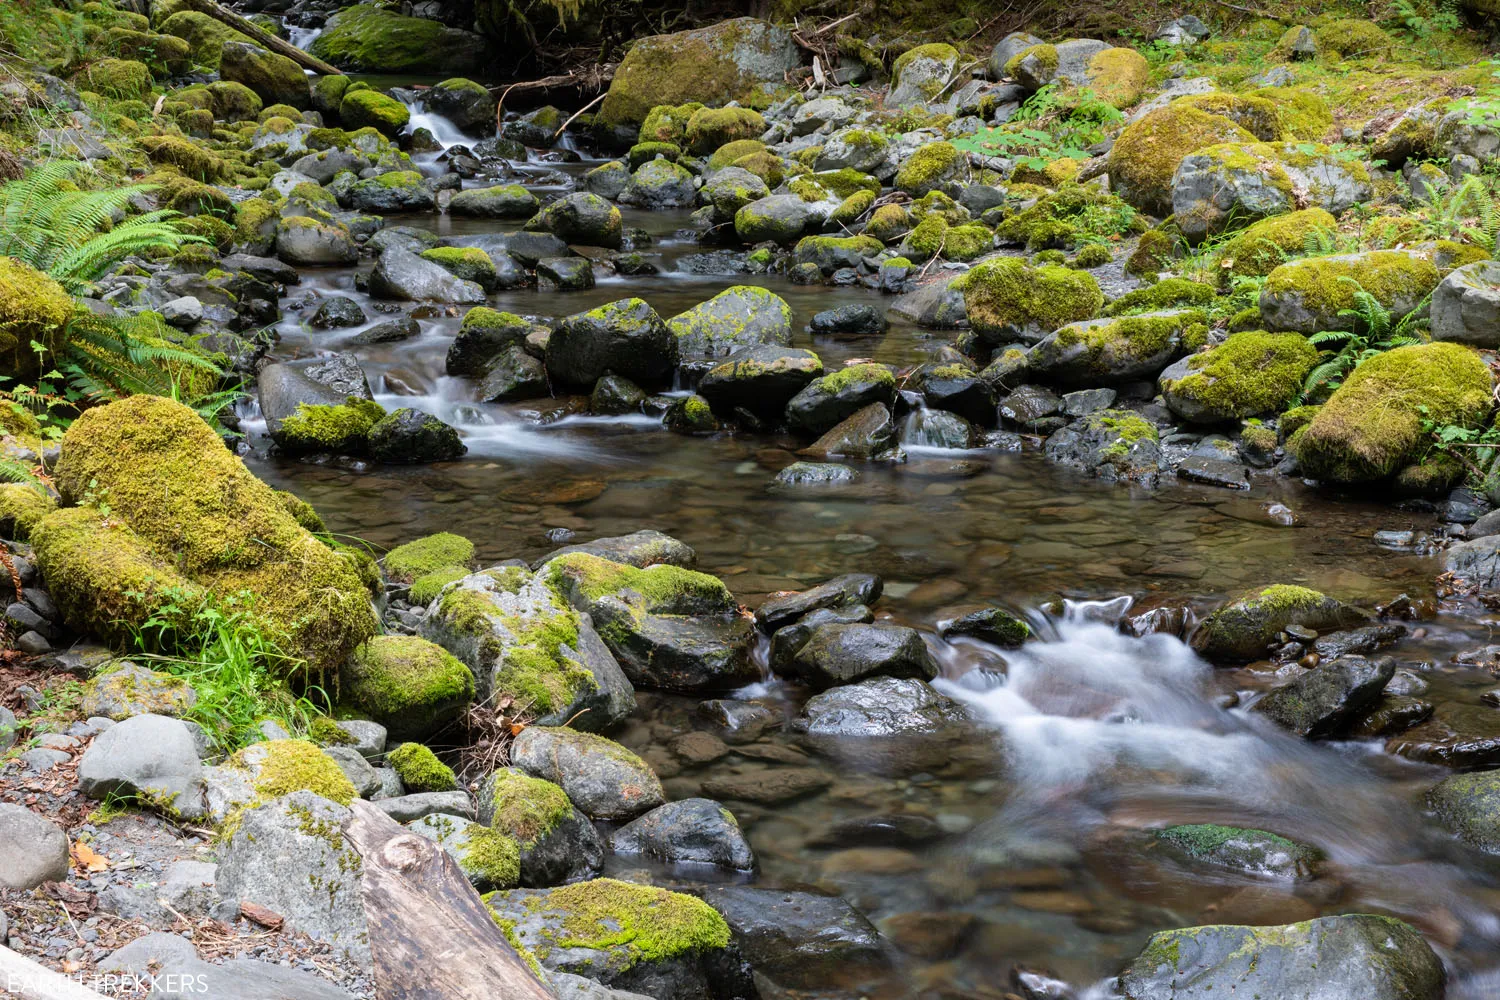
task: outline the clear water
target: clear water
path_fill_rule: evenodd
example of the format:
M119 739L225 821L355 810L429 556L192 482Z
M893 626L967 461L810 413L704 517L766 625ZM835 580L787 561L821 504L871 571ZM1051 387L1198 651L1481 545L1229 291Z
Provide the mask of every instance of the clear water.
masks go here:
M1277 582L1304 584L1364 603L1430 595L1435 561L1376 547L1370 536L1380 528L1432 530L1431 519L1353 497L1335 500L1290 481L1259 476L1248 494L1182 484L1152 492L1098 482L1050 465L1034 453L914 451L905 465L863 465L859 484L832 494L777 492L770 483L801 443L778 435L676 437L646 418L591 418L570 398L491 406L472 401L470 383L443 375L444 356L461 318L457 311L424 319L420 338L356 351L382 404L423 407L460 428L470 449L465 460L440 466L349 470L250 455L256 473L314 503L331 527L386 547L440 529L467 534L485 559L536 558L554 547L547 533L566 528L582 539L652 527L687 541L745 604L843 572L876 571L887 580L880 615L928 629L966 607L992 601L1027 610L1066 597L1065 614L1031 613L1044 639L1017 652L931 641L945 673L938 686L971 706L983 737L921 775L886 773L856 759L808 759L839 778L829 792L777 806L734 805L762 864L758 884L836 890L876 921L909 912L964 911L979 921L957 956L937 961L900 957L887 970L823 984L809 996L999 997L1012 966L1049 970L1094 996L1155 930L1204 923L1280 924L1343 911L1394 913L1421 928L1450 965L1454 1000L1500 996L1500 865L1458 845L1423 813L1420 793L1444 772L1388 754L1380 742L1305 743L1223 703L1225 694L1246 697L1276 681L1266 671L1213 669L1174 638L1127 639L1110 625L1128 606L1187 605L1201 610L1241 588ZM867 290L795 287L775 277L690 274L686 260L705 251L676 233L686 213L627 213L627 224L652 231L660 276L601 279L594 291L566 294L519 290L493 297L494 307L551 318L637 294L669 317L737 282L770 286L792 305L797 346L816 349L829 365L864 357L906 366L926 359L946 338L898 324L883 336L833 340L802 333L813 311L876 296ZM1142 847L1143 828L1206 821L1260 827L1322 847L1330 861L1322 878L1293 884L1188 870ZM787 734L699 769L685 768L665 746L674 735L699 727L691 699L641 692L641 710L618 737L658 766L673 797L695 795L705 779L790 766L798 744ZM1493 677L1449 662L1454 652L1487 642L1486 623L1440 616L1394 651L1431 683L1428 701L1473 713ZM387 315L353 289L353 269L310 271L284 302L281 356L345 349L358 329L324 332L303 327L307 299L337 293L357 299L375 323ZM894 812L935 817L951 835L925 848L822 847L819 835L839 821ZM539 191L566 188L586 166L539 162L516 166ZM502 226L427 216L389 221L475 239ZM793 714L807 693L778 681L750 693ZM1274 501L1292 508L1300 522L1283 527L1265 511ZM712 878L700 870L656 873L689 882Z

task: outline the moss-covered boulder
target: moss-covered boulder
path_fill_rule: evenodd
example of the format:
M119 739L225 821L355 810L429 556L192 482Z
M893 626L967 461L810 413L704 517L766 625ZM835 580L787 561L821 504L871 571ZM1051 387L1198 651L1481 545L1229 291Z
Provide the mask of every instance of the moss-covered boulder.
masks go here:
M375 636L354 651L340 673L340 697L364 714L385 726L394 740L420 740L433 737L457 722L475 696L475 682L470 669L437 645L417 636Z
M774 242L783 245L793 245L809 230L815 231L822 219L816 209L796 194L784 194L765 197L742 206L734 214L735 235L746 243Z
M1354 329L1361 321L1355 311L1359 290L1368 294L1397 320L1418 308L1439 283L1438 269L1427 256L1418 253L1399 251L1375 251L1295 260L1279 266L1268 275L1258 302L1266 329L1294 331L1309 334L1321 331Z
M944 141L930 142L918 148L902 163L894 179L894 186L914 197L920 197L932 191L940 191L956 197L968 175L967 157L951 143Z
M52 353L61 345L67 323L77 307L68 292L55 280L12 257L0 256L0 366L26 384L33 384L39 372L40 359L32 343L41 343Z
M1439 782L1428 792L1427 801L1441 823L1467 844L1489 853L1500 853L1500 769L1456 775Z
M1056 79L1059 66L1059 56L1055 46L1045 43L1037 43L1016 53L1004 64L1003 71L1005 77L1013 79L1026 90L1034 92L1050 84Z
M221 79L240 83L248 87L260 97L265 105L285 105L301 110L311 107L311 94L307 76L299 65L288 58L255 45L234 41L226 41L223 45L220 63Z
M191 68L191 46L183 39L174 36L139 31L123 27L112 27L106 32L105 45L110 54L119 58L144 62L154 77L158 80L186 72Z
M1191 995L1265 997L1317 996L1336 980L1339 994L1364 1000L1442 1000L1446 978L1442 962L1416 929L1397 919L1364 913L1319 918L1285 926L1249 926L1213 925L1158 932L1122 973L1118 982L1125 1000L1163 1000Z
M376 423L387 415L382 405L370 400L348 397L344 403L333 405L303 403L278 423L271 436L281 450L290 455L330 454L359 456L367 453L370 433Z
M801 63L800 54L786 29L752 18L739 18L684 32L640 38L633 44L616 72L599 112L600 120L609 125L631 125L643 122L653 108L699 102L706 105L723 105L733 101L747 107L765 107L785 81L786 73ZM673 138L652 135L668 142Z
M569 727L530 726L517 736L511 747L511 763L527 773L560 785L580 811L595 820L621 821L631 819L662 804L665 799L660 781L647 763L622 745L596 734L581 732Z
M397 582L411 582L424 575L451 566L466 566L473 563L475 552L473 543L462 536L447 532L441 532L408 542L388 552L383 561L386 577Z
M1032 267L1015 257L982 262L952 283L951 289L962 294L966 313L974 332L988 344L994 345L1017 340L1035 342L1064 325L1093 318L1103 306L1103 294L1096 280L1086 272L1059 266Z
M1225 143L1253 144L1257 138L1228 118L1175 103L1151 112L1122 130L1108 154L1108 171L1113 190L1128 203L1153 215L1166 216L1172 212L1173 176L1183 158L1205 147Z
M459 790L459 782L452 769L445 765L428 746L414 742L405 742L387 752L386 761L401 780L402 786L409 793L427 793Z
M759 138L766 130L766 122L760 113L750 108L732 107L720 109L703 108L693 114L686 127L684 138L689 150L696 155L705 156L732 142Z
M789 346L792 339L792 312L790 306L779 296L759 286L737 285L726 289L713 297L669 319L666 325L677 340L680 357L686 359L711 359L724 358L741 349L760 345Z
M1078 469L1106 480L1139 482L1149 486L1158 482L1163 463L1159 433L1154 425L1137 413L1120 409L1107 409L1091 413L1051 434L1043 448L1049 460Z
M779 418L788 402L812 380L822 375L824 366L817 355L810 351L775 345L761 345L740 349L708 370L698 384L698 391L717 412L726 414L742 409L773 421Z
M340 103L339 113L344 125L350 130L371 127L388 137L395 138L410 122L410 113L405 105L383 93L369 89L347 91Z
M1382 353L1358 365L1293 443L1297 458L1306 475L1333 483L1359 483L1386 480L1419 458L1430 443L1424 424L1482 427L1493 409L1493 378L1483 359L1471 348L1447 342L1409 346Z
M1188 824L1168 827L1155 832L1155 841L1193 866L1209 866L1249 875L1287 879L1302 879L1312 876L1323 859L1323 853L1315 847L1297 842L1267 831L1210 824Z
M1159 383L1164 399L1175 414L1192 423L1217 423L1279 413L1298 393L1306 376L1319 361L1318 350L1300 334L1248 331L1234 334L1220 345L1180 360L1161 373Z
M567 242L600 247L617 248L622 244L623 224L619 209L597 195L585 192L573 192L543 207L525 226L527 230L553 233Z
M901 108L934 100L947 88L957 72L961 57L954 46L941 42L915 46L902 54L893 63L891 89L887 100L888 106Z
M485 139L493 134L496 117L496 102L484 85L462 77L456 77L436 83L422 95L426 109L448 119L456 127L468 134Z
M480 787L477 813L482 824L511 839L519 846L519 883L525 886L541 888L590 878L601 870L605 846L594 825L574 807L561 786L527 774L518 768L503 768L493 773Z
M152 84L150 69L142 62L132 60L105 58L92 63L78 75L77 82L80 89L92 91L104 97L119 100L144 100L150 95Z
M223 46L226 42L252 43L252 39L217 20L196 10L181 10L170 15L160 22L159 30L162 34L176 37L188 42L191 62L210 70L218 70Z
M859 363L850 365L813 380L786 404L787 421L793 428L815 435L822 435L871 404L879 403L888 407L894 405L897 389L895 374L888 366L874 363Z
M449 27L438 21L405 16L374 4L355 4L336 13L328 20L325 30L309 45L309 53L342 69L381 74L468 74L485 65L487 47L481 37L471 32Z
M1086 387L1121 384L1142 379L1153 379L1190 344L1206 338L1207 328L1204 314L1196 310L1170 310L1125 317L1088 320L1063 326L1041 340L1027 355L1028 372L1039 380L1068 387Z
M649 159L636 169L625 187L617 197L622 204L635 205L654 210L694 205L697 199L698 191L693 174L685 168L666 158Z
M54 478L66 501L91 505L55 512L35 527L32 540L53 597L70 623L113 641L130 641L131 629L168 605L194 611L193 594L250 594L254 616L294 654L305 657L313 671L332 670L377 627L368 594L353 563L303 528L274 490L253 476L198 415L182 404L159 397L137 396L86 411L65 434Z
M1371 178L1364 164L1346 160L1330 147L1307 143L1222 144L1207 147L1183 157L1172 179L1172 218L1185 238L1192 243L1262 218L1315 207L1336 215L1371 198Z
M23 541L28 539L33 528L47 515L56 509L56 502L45 489L35 485L22 483L7 483L0 486L0 537Z
M1366 614L1340 601L1305 587L1277 584L1247 593L1219 608L1202 621L1189 639L1195 651L1212 662L1244 662L1262 657L1287 626L1296 625L1319 631L1329 631L1363 624L1369 619Z
M1254 277L1264 276L1303 252L1310 238L1322 234L1332 235L1336 230L1337 222L1329 212L1319 208L1309 208L1259 220L1223 243L1218 256L1219 271L1231 277L1245 276Z
M634 690L589 621L580 617L544 579L520 567L509 567L464 577L444 591L424 619L421 633L449 650L478 677L481 696L492 701L507 696L515 706L543 724L561 724L572 720L579 728L606 729L635 710Z
M1126 47L1112 47L1096 53L1089 60L1085 74L1085 85L1102 100L1116 108L1125 108L1137 103L1148 84L1151 68L1146 58L1133 49Z
M452 857L474 888L483 893L514 888L520 884L520 851L516 841L505 834L459 816L439 813L426 816L407 824L408 829L433 841Z
M515 890L486 897L491 912L508 937L550 971L585 975L613 989L631 992L648 989L659 1000L726 1000L757 995L747 966L733 948L729 926L721 915L701 899L659 888L607 879L596 879L548 890Z

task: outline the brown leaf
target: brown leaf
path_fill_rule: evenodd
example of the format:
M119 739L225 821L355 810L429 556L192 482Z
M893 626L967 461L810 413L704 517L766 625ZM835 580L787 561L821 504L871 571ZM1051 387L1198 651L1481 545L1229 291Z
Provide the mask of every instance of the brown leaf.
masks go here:
M279 931L283 926L284 918L275 912L261 905L248 901L243 901L240 906L241 914L253 922L272 931Z
M111 867L107 858L82 841L75 841L71 846L70 851L74 864L88 872L101 872L106 871Z

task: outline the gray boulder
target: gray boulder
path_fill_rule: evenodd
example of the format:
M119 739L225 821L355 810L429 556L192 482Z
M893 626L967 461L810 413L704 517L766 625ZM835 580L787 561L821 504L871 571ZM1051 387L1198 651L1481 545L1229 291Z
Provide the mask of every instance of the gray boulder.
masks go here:
M734 214L735 234L745 243L775 242L784 245L793 244L821 224L824 215L798 195L772 195L745 205Z
M1172 180L1173 217L1185 238L1194 243L1232 228L1239 228L1266 217L1311 207L1322 208L1336 215L1370 198L1371 190L1366 171L1340 158L1332 148L1304 143L1260 143L1249 145L1215 145L1182 158Z
M370 964L368 933L359 892L360 855L344 840L342 828L351 815L348 809L308 791L298 791L244 811L237 828L219 853L218 883L220 894L226 899L259 904L284 917L286 931L301 933L332 946L335 951L365 967Z
M697 187L693 174L671 160L660 158L648 161L637 168L618 198L620 203L655 210L693 205L697 198Z
M793 729L810 736L894 738L936 733L969 719L961 704L939 693L924 681L914 679L878 678L860 683L835 688L813 697L805 704L801 717L793 722Z
M504 834L498 834L462 815L433 813L406 824L407 828L436 843L453 858L475 889L481 892L515 888L517 884L518 868L515 861L507 858Z
M813 687L821 689L855 682L877 675L928 680L938 676L938 667L919 633L909 627L880 623L852 623L848 624L828 624L818 628L789 664L790 671Z
M847 574L829 580L807 590L770 597L756 611L754 617L757 626L766 632L776 632L818 609L844 609L872 604L881 596L882 584L880 577L872 574Z
M1153 379L1184 350L1183 335L1188 326L1196 325L1201 329L1203 314L1195 310L1169 310L1130 317L1093 319L1067 325L1047 335L1027 353L1026 357L1028 374L1041 381L1067 387L1093 387Z
M498 402L545 397L549 394L545 366L518 344L510 344L499 352L492 360L478 387L477 398L483 402Z
M1451 546L1443 555L1445 572L1453 574L1456 580L1469 586L1487 590L1500 589L1500 534L1490 534Z
M436 197L432 189L414 171L394 171L358 181L348 188L346 204L356 212L382 214L431 212L436 205Z
M726 289L707 301L698 304L668 320L667 326L677 339L679 353L682 358L703 359L723 358L743 348L765 345L788 347L792 339L792 312L790 306L776 294L756 286L736 285Z
M457 278L442 267L411 252L393 247L382 254L370 275L369 286L371 294L378 298L417 301L434 301L442 303L475 304L484 302L486 297L483 288L477 283Z
M1460 342L1487 349L1500 348L1500 261L1480 261L1453 270L1439 284L1431 296L1431 330L1433 339Z
M852 127L839 129L828 136L816 160L816 169L820 171L851 168L862 173L886 175L890 172L890 143L883 133L866 128Z
M1321 663L1315 668L1300 674L1287 683L1272 690L1253 706L1252 711L1267 717L1289 731L1311 739L1338 735L1380 699L1381 693L1394 674L1395 662L1387 657L1368 659L1362 656L1348 655Z
M493 134L496 115L496 104L486 88L462 78L443 81L427 89L421 96L426 109L447 118L454 126L471 135L483 138Z
M0 803L0 842L6 846L0 853L0 889L29 890L49 881L62 881L67 878L71 864L68 838L65 832L51 821L23 806L9 803Z
M1043 44L1043 39L1025 32L1012 32L1004 37L995 45L987 62L987 70L989 78L997 81L1005 78L1005 68L1011 59L1035 45Z
M897 69L887 101L891 107L905 107L934 100L945 90L957 72L960 56L956 49L949 47L945 50L934 46L924 46L906 53L897 63Z
M1049 459L1060 464L1084 470L1103 479L1136 481L1150 486L1158 481L1163 465L1163 457L1156 428L1131 411L1108 409L1092 413L1053 433L1045 442L1044 451Z
M573 192L541 209L525 226L529 230L552 233L567 242L600 247L617 248L621 245L623 225L619 209L597 195L586 192Z
M612 852L619 855L644 855L668 864L688 863L706 864L737 871L751 871L757 867L753 851L732 814L717 802L701 798L690 798L665 804L641 816L615 831L609 841Z
M784 987L817 989L855 969L879 967L887 961L878 930L866 918L841 897L737 885L710 887L703 892L704 899L724 916L745 956L755 968Z
M388 413L371 427L368 438L368 446L371 459L388 464L412 464L453 461L462 457L467 450L456 429L434 416L413 408L399 408Z
M185 818L193 819L202 815L202 767L197 744L189 727L182 720L145 713L125 719L97 736L79 762L78 781L80 791L90 798L101 800L112 794L138 797Z
M198 958L192 941L173 933L157 932L140 937L111 954L98 964L98 973L138 977L143 982L156 982L159 990L168 983L191 984L199 995L215 1000L266 1000L273 997L285 1000L355 1000L355 995L338 988L317 974L299 969L246 958L229 959L218 965Z
M1177 18L1167 23L1154 35L1153 40L1177 47L1188 47L1210 36L1211 31L1201 19L1193 15L1189 14Z
M887 452L895 443L897 430L893 416L884 403L873 403L856 412L829 430L802 452L807 456L819 459L840 457L855 459L872 459Z
M1429 791L1427 801L1442 824L1470 846L1492 853L1500 853L1500 771L1491 770L1452 776L1440 782Z
M794 136L804 136L829 128L836 128L847 122L855 116L855 111L837 97L821 97L808 101L797 108L792 117L792 131Z
M1368 616L1360 610L1319 592L1300 587L1275 585L1246 593L1208 615L1191 635L1190 642L1195 651L1212 662L1247 661L1262 657L1283 630L1294 625L1320 632L1367 624Z
M1446 977L1440 960L1417 931L1399 920L1382 916L1356 914L1320 918L1290 926L1262 927L1219 925L1158 932L1119 977L1119 988L1127 1000L1185 1000L1189 998L1229 996L1355 1000L1441 1000Z
M192 918L219 914L221 909L216 887L217 865L196 861L178 861L169 866L160 881L126 884L113 884L98 895L100 909L125 919L141 921L154 926L169 926L175 922L178 914ZM238 907L237 901L224 901L231 907Z
M592 979L569 973L553 972L549 977L552 990L559 1000L654 1000L642 994L608 988Z
M381 777L360 751L352 747L340 745L323 747L323 752L335 761L354 787L360 797L370 799L382 789Z
M87 686L79 708L84 717L100 717L118 721L137 715L147 714L180 717L196 704L198 694L190 684L169 674L155 671L126 660L97 675Z
M471 188L454 193L448 205L448 213L453 216L481 218L515 218L529 219L536 213L539 203L534 195L517 183L486 188Z
M556 727L531 726L524 730L511 746L512 764L528 773L559 785L582 812L593 819L629 820L664 803L664 794L659 779L644 761L618 744L597 735Z
M794 428L812 434L824 434L863 409L877 403L887 407L894 406L897 390L894 374L886 366L867 363L851 365L823 376L811 382L786 404L787 422Z
M697 564L697 554L691 547L677 539L657 531L645 529L627 535L597 538L591 541L568 545L553 551L535 564L538 568L558 556L574 552L583 552L614 562L638 568L661 564L690 568Z
M320 266L340 266L352 264L358 259L358 247L348 229L337 222L324 222L303 216L282 219L277 225L274 241L275 256L286 264L299 267Z
M590 387L602 376L610 372L644 385L661 385L670 377L678 358L677 340L657 313L643 299L631 298L609 303L589 311L564 317L547 342L545 360L548 373L556 382Z
M713 208L715 222L722 224L732 223L741 208L769 196L771 190L760 177L740 167L730 166L716 171L705 180L698 193L699 202Z
M718 412L729 412L739 407L771 420L779 418L789 401L824 371L821 360L811 351L771 345L743 348L710 369L699 382L698 391Z
M268 432L274 436L279 432L282 422L303 404L333 406L345 404L350 396L362 399L371 399L372 393L364 373L351 354L339 354L326 358L288 362L266 366L257 380L257 391L262 414L267 422Z
M373 803L398 823L409 823L431 815L446 814L459 815L467 817L473 813L473 807L467 794L461 791L411 793L383 798Z

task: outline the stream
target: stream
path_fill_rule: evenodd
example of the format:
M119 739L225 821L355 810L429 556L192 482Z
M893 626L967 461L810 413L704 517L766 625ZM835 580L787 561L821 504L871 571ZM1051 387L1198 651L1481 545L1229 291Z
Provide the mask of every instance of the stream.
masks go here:
M444 359L463 313L422 316L422 334L403 343L351 346L362 327L320 332L304 325L323 295L352 297L375 325L392 311L354 289L355 268L310 270L281 303L279 359L350 350L358 357L381 404L426 409L460 429L469 450L464 460L439 466L346 468L271 458L253 406L242 414L256 446L245 458L256 475L313 503L331 528L385 547L445 529L473 539L483 560L536 559L564 542L657 528L696 548L699 569L722 578L744 605L845 572L878 572L886 581L877 616L930 631L965 608L993 602L1027 613L1042 638L1015 652L927 637L944 670L938 688L968 704L987 736L914 773L859 754L811 757L789 733L777 732L696 768L667 749L673 737L707 725L694 699L641 691L639 712L616 738L657 766L671 799L696 795L705 780L811 766L836 778L828 791L793 801L732 806L761 862L755 885L837 891L878 924L906 914L969 914L956 957L907 958L798 994L817 997L1002 997L1013 968L1047 971L1093 998L1156 930L1207 923L1283 924L1341 912L1394 914L1421 928L1449 965L1451 1000L1500 996L1500 860L1463 848L1423 812L1421 793L1448 771L1388 753L1383 740L1307 743L1244 711L1244 703L1278 679L1268 668L1213 669L1172 636L1127 637L1115 625L1130 609L1188 606L1200 614L1244 587L1295 582L1365 605L1430 596L1438 560L1375 544L1377 529L1439 531L1436 518L1263 475L1244 493L1175 482L1149 490L1100 482L1052 465L1034 451L908 449L905 464L861 465L858 483L829 492L781 491L772 482L800 444L779 435L676 436L645 416L594 418L570 398L495 405L473 402L471 381L445 376ZM732 259L678 235L689 213L624 210L626 225L650 232L657 276L605 277L589 292L514 290L490 296L492 308L554 318L638 295L666 319L734 284L764 285L791 304L796 346L815 350L830 370L855 357L905 366L928 360L947 338L897 322L882 336L814 338L804 331L813 312L879 297L864 288L808 287L734 271ZM1317 846L1328 858L1317 878L1292 880L1204 873L1153 849L1145 829L1197 821L1259 828ZM1490 641L1486 622L1437 614L1390 652L1429 685L1425 700L1460 713L1500 713L1480 703L1495 677L1452 656ZM516 164L517 179L545 198L572 186L597 160ZM895 814L929 818L942 836L918 844L859 834L857 821ZM389 217L386 225L422 226L462 244L518 225L433 216ZM794 716L808 691L770 679L742 693ZM650 870L664 884L730 879L709 869ZM413 119L446 146L467 140L442 118L424 113ZM640 859L610 858L611 871L640 871ZM1270 504L1291 508L1294 526L1272 517Z

